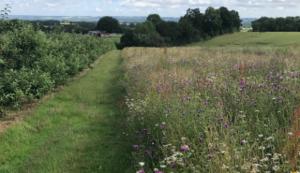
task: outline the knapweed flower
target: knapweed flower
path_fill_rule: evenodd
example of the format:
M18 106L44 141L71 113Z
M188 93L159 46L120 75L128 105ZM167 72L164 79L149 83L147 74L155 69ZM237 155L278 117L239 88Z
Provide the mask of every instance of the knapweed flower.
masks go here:
M186 152L190 150L189 146L187 145L182 145L180 148L181 153L182 152Z
M145 173L144 169L141 169L136 172L137 173Z
M155 168L154 171L154 173L163 173L163 171L158 170L160 169Z
M241 79L239 83L240 89L241 90L243 90L246 86L246 80L245 79Z

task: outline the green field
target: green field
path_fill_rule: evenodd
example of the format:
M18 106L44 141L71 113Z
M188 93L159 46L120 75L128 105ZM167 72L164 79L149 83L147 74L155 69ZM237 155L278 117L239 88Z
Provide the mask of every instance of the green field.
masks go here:
M229 34L217 37L207 41L191 44L193 46L201 46L216 47L214 46L221 47L226 46L235 47L233 46L242 47L249 47L247 46L256 47L284 47L291 46L295 47L300 46L300 32L266 32L262 33L256 32L241 32L239 33Z
M18 123L5 131L0 137L0 173L92 173L96 172L111 173L125 173L130 166L129 152L127 147L127 143L122 131L123 127L122 123L125 118L118 106L122 98L124 92L118 81L122 76L122 72L120 67L121 59L118 51L113 51L101 57L93 70L89 71L87 75L68 84L62 91L57 93L51 98L40 104L25 120Z

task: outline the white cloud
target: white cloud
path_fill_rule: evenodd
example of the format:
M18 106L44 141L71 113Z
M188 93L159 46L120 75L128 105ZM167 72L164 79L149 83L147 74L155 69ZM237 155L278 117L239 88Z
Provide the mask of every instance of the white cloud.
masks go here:
M45 5L49 7L55 7L59 6L59 3L54 3L46 2Z
M98 12L102 12L103 10L101 8L97 7L96 8L95 10Z
M278 16L300 16L300 0L0 0L0 8L7 2L12 2L12 10L13 14L24 14L31 15L29 14L44 15L99 15L99 14L115 16L119 15L134 16L144 16L150 13L158 13L164 16L182 16L188 8L199 8L202 12L209 6L217 7L224 6L239 11L242 17Z

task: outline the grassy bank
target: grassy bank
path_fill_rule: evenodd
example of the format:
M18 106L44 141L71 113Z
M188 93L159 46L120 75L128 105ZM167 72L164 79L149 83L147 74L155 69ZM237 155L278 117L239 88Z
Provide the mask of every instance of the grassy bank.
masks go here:
M117 104L122 97L123 90L118 81L122 75L120 67L121 59L118 51L113 51L103 56L94 68L84 77L69 84L61 91L47 101L41 103L33 113L24 120L9 128L4 133L0 135L0 173L7 173L25 172L32 173L57 173L66 172L79 173L91 173L95 172L112 173L126 172L130 164L130 159L128 159L127 143L124 141L122 133L124 117Z
M193 46L198 46L219 47L227 46L230 47L249 47L247 46L256 47L283 47L300 46L300 33L298 32L265 32L261 33L257 32L241 32L239 33L229 34L217 37L212 39L208 41L191 44Z

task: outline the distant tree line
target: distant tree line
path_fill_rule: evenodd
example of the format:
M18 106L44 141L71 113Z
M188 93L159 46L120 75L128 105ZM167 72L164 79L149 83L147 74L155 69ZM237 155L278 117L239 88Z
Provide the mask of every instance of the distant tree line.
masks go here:
M284 17L273 18L263 17L259 19L252 22L252 25L253 31L258 32L267 32L285 31L285 32L300 31L300 17L290 17L282 18Z
M229 11L226 7L222 7L217 9L210 7L206 9L205 13L201 13L198 8L194 9L188 9L185 15L180 18L178 22L166 21L162 20L158 14L152 14L148 16L146 22L138 24L132 29L125 31L124 35L122 36L120 44L117 46L120 48L131 46L166 46L179 45L192 42L204 40L222 34L235 32L240 30L241 22L238 12L233 10Z
M56 20L37 20L35 21L30 21L34 27L35 28L41 30L45 32L63 32L72 33L85 34L92 30L94 30L96 27L96 22L86 22L82 21L78 22L64 22L68 24L62 24L63 22Z

